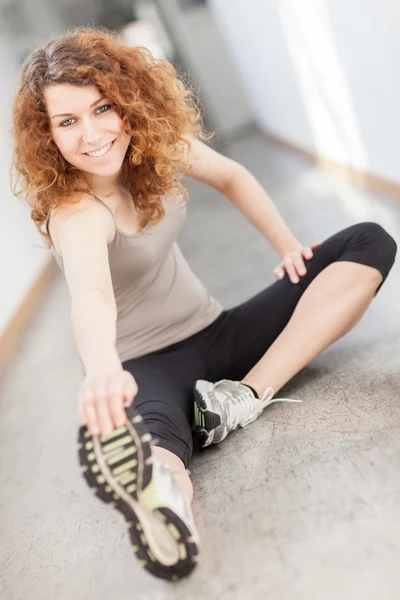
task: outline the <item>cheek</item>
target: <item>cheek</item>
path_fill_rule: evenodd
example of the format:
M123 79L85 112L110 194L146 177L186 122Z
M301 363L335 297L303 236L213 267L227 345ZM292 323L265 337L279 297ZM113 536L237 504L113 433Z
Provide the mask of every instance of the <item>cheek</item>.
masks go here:
M122 121L118 115L115 112L111 111L108 113L104 113L103 118L102 125L104 130L111 131L120 134L123 130Z
M131 136L125 132L125 130L123 126L123 123L120 117L114 113L113 118L113 126L112 131L117 134L118 134L120 140L120 144L127 147L131 138Z
M72 137L73 136L63 135L57 132L55 132L52 136L54 142L63 156L66 158L75 150L76 146Z
M125 132L124 131L121 135L121 139L122 145L126 151L128 147L131 139L131 136L129 135Z

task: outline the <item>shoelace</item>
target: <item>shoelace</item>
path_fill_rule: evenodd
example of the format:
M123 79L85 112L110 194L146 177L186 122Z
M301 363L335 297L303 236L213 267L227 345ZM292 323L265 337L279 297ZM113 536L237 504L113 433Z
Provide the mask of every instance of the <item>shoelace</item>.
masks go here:
M260 400L255 397L249 389L230 386L226 389L227 386L221 386L221 388L228 392L230 396L234 398L235 402L229 402L224 403L227 414L227 427L231 430L236 428L240 424L245 425L255 419L262 409Z
M255 420L263 410L267 406L275 402L291 402L296 403L302 401L300 400L285 398L272 398L274 391L272 387L268 387L265 391L261 399L256 398L250 389L240 384L240 382L221 381L216 384L222 391L226 392L236 400L236 402L224 402L227 414L227 425L230 430L235 429L239 424L244 426Z

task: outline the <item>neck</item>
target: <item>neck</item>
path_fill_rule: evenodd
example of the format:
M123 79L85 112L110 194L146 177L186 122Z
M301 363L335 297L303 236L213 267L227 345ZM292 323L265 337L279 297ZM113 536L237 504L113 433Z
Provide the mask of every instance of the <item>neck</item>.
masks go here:
M85 178L91 189L94 194L102 198L108 198L116 195L121 193L121 187L118 175L108 176L110 177L105 177L89 174L85 174Z

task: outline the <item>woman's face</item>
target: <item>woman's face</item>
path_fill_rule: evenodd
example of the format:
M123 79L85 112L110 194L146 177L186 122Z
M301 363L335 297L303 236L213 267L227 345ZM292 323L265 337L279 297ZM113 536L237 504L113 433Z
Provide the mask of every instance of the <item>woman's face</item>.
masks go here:
M76 86L69 84L51 84L45 88L44 92L46 107L49 118L51 135L65 160L82 171L99 177L109 177L119 173L130 141L130 137L123 128L122 121L110 102L95 86Z

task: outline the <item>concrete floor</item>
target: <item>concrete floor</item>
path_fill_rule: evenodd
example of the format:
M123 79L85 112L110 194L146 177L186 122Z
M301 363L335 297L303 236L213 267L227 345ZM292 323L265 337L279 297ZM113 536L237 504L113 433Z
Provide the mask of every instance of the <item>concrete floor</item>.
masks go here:
M91 496L80 474L76 457L76 393L81 381L81 367L72 341L66 285L57 279L0 380L0 435L1 503L0 546L1 598L5 600L107 600L111 598L143 600L263 599L282 600L397 600L400 596L400 316L400 269L398 260L387 282L360 324L348 335L324 352L286 386L281 395L304 399L301 405L273 405L255 424L232 434L224 443L197 456L191 465L196 494L194 510L204 542L200 565L191 578L175 586L152 578L138 567L131 554L123 520ZM400 242L400 204L354 188L345 178L322 170L278 149L256 134L231 146L228 153L248 166L268 190L295 234L306 244L323 239L341 228L365 220L378 221ZM250 296L273 280L272 272L278 257L253 228L218 194L196 183L192 188L188 222L180 242L195 270L216 296L229 306Z

